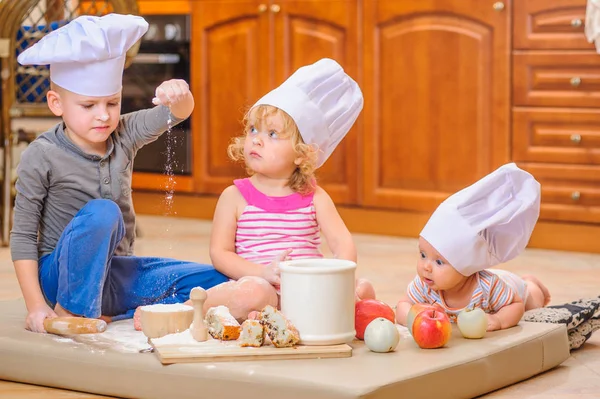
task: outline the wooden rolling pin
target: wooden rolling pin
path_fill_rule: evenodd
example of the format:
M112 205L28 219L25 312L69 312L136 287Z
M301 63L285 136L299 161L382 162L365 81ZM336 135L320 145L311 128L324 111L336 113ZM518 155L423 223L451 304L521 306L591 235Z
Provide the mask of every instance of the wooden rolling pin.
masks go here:
M58 317L54 318L48 318L44 320L44 328L49 333L60 335L86 334L101 333L105 331L107 327L107 323L104 320L79 317Z

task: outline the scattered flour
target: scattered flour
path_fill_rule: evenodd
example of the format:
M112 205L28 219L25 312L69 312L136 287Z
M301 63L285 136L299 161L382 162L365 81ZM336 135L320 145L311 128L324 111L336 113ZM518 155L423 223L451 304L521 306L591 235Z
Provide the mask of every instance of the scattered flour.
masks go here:
M142 349L146 349L150 347L147 337L140 331L136 331L133 326L133 321L130 319L109 323L105 332L96 334L88 334L61 336L49 335L53 340L69 347L79 349L83 348L92 352L96 352L103 353L109 351L127 353L138 353Z
M200 343L193 338L189 329L177 333L169 334L159 338L152 339L152 342L156 345L192 345Z
M158 304L143 306L141 309L145 311L152 312L170 312L189 311L193 311L193 307L182 303L177 303L175 304Z

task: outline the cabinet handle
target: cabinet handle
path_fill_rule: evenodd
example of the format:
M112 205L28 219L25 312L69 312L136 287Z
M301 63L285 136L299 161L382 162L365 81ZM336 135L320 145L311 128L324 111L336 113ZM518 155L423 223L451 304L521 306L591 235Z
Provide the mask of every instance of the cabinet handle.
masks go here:
M578 144L580 143L582 139L581 135L577 134L572 134L570 137L570 139L573 143Z
M268 8L266 4L260 4L258 7L258 12L261 13L265 13L263 12L267 11L267 7Z
M280 12L281 8L281 6L277 4L273 4L272 6L271 4L270 10L271 8L271 12L276 13Z
M577 18L571 20L571 26L576 28L581 27L583 23L581 19Z
M574 77L570 79L570 84L574 87L578 87L581 83L581 78L579 77Z
M579 191L574 191L571 195L572 200L574 201L578 201L580 199L581 195Z
M505 4L503 2L499 1L500 2L495 2L493 5L493 9L496 11L500 11L504 10L505 6Z

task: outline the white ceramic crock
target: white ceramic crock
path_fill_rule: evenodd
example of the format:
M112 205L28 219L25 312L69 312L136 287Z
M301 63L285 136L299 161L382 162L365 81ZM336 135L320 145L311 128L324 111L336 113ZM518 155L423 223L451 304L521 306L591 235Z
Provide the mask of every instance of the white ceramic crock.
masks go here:
M352 261L322 258L286 261L279 264L281 275L281 311L298 329L300 336L300 343L306 345L333 345L351 342L355 336L355 325L354 321L355 307L355 279L356 263Z

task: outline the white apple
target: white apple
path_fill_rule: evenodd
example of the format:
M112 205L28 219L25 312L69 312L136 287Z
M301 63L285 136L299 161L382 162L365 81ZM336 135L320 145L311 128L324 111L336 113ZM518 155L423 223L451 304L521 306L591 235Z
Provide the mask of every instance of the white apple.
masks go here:
M400 335L395 323L394 323L387 319L382 317L378 317L371 321L366 327L364 335L364 342L371 351L382 353L393 351L398 344Z
M457 325L463 337L471 339L478 339L483 337L486 333L488 321L486 313L480 308L475 308L473 309L464 309L458 314L457 321Z

